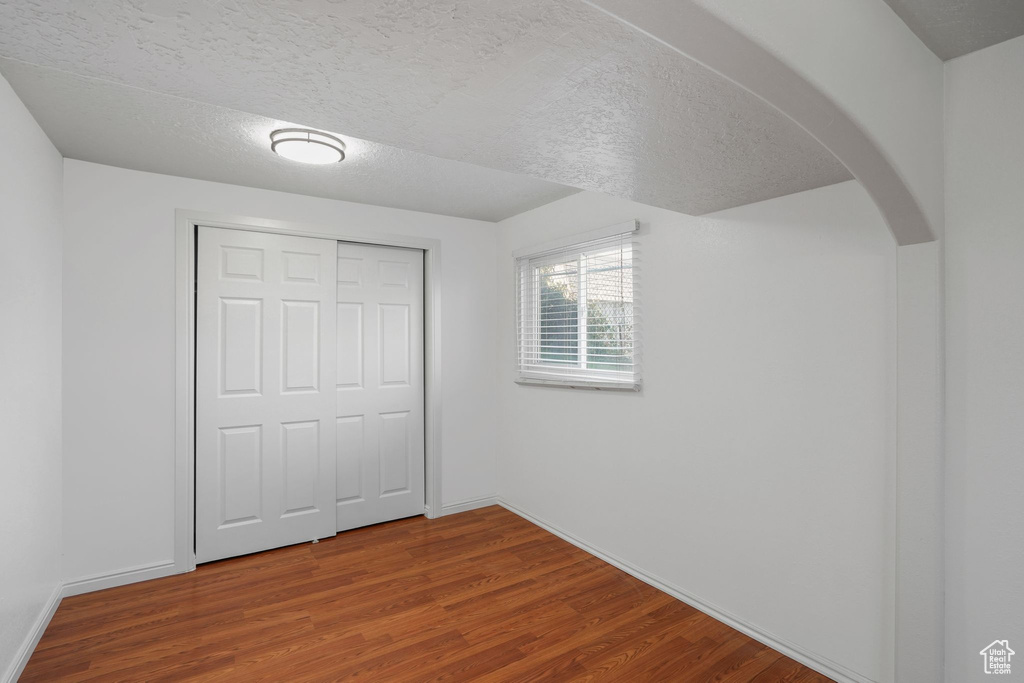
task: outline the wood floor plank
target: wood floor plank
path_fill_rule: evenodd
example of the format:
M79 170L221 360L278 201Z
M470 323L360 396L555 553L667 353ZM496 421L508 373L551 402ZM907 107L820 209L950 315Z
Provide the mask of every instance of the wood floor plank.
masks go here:
M553 680L568 680L584 672L588 664L599 659L605 654L652 631L656 632L673 627L671 616L666 614L663 618L656 618L643 606L612 619L605 618L592 620L586 628L578 628L578 618L572 622L577 625L572 636L562 639L556 631L541 632L537 641L522 648L531 657L499 672L511 680L534 680L543 675L559 675ZM567 659L564 654L567 648L577 656ZM675 601L680 608L691 609Z
M22 676L22 681L330 681L351 679L419 683L426 681L719 681L723 683L821 682L830 680L573 546L500 507L494 506L433 520L417 517L350 531L316 544L303 544L200 566L195 572L69 598L63 600Z

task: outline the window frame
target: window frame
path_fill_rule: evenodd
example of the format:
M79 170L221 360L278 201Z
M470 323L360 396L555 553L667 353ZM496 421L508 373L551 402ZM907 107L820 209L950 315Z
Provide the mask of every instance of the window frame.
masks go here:
M606 249L598 242L620 238L631 243L630 266L633 272L633 296L630 304L637 310L639 297L637 245L635 238L639 223L634 220L514 252L513 264L515 285L516 383L524 385L558 386L562 387L638 391L642 388L640 361L640 325L636 313L631 314L633 322L632 342L633 346L632 371L586 368L589 361L587 324L588 306L583 258L589 253L596 253ZM575 250L577 263L577 337L578 349L575 363L558 365L541 361L541 344L526 344L524 337L529 330L540 330L540 269L546 265L569 263ZM585 371L585 375L558 372L559 368L576 371ZM524 276L524 266L529 269L529 277Z

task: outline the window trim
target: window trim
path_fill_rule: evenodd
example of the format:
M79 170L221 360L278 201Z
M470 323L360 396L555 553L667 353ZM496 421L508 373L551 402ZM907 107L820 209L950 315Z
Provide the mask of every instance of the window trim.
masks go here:
M520 263L525 258L533 265L544 262L545 256L550 255L553 262L561 261L562 252L576 246L624 235L635 234L639 228L638 220L630 220L583 233L579 233L536 245L513 251L514 311L515 318L514 325L516 337L514 364L516 383L521 385L550 386L565 388L625 391L641 391L642 380L638 372L626 372L610 370L590 370L591 378L572 377L553 371L545 371L540 364L520 364L522 349L523 319L535 319L538 314L533 309L538 302L531 302L529 314L525 310L525 285L521 278ZM633 342L639 342L639 328ZM585 336L581 335L581 345L586 343ZM580 306L584 305L582 296Z

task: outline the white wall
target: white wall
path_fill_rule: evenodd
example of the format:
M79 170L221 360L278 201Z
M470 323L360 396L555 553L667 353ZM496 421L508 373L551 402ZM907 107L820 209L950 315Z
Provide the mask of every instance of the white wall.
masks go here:
M901 683L935 683L943 680L945 627L944 622L944 543L943 374L942 370L944 338L941 241L898 247L898 319L897 336L898 452L894 482L897 502L896 527L896 605L895 680Z
M788 63L841 108L877 142L925 212L936 237L941 237L943 219L942 118L943 77L941 60L932 53L883 0L860 0L856 2L821 2L817 0L790 0L780 3L767 3L756 0L697 0L699 4L736 27ZM900 225L891 226L899 235Z
M11 675L37 621L54 596L60 581L61 506L61 157L6 82L0 77L0 198L3 243L0 254L0 506L3 532L0 554L0 681Z
M65 162L64 361L64 520L65 578L71 580L169 560L173 557L174 405L174 252L175 208L224 213L334 227L351 226L352 231L423 236L442 240L443 503L447 504L494 494L494 297L495 225L489 223L144 173L70 160Z
M501 222L498 247L499 411L498 470L501 497L532 515L634 565L775 638L873 681L891 679L893 532L892 490L887 489L895 450L896 246L873 204L858 183L850 182L697 218L588 193L578 194ZM644 387L641 393L600 392L514 385L512 249L633 218L640 219L644 326Z
M927 242L942 234L942 64L883 0L850 2L731 0L646 0L583 0L605 10L749 90L781 110L835 154L872 196L900 244Z
M1018 654L1012 664L1017 677L1024 668L1024 183L1024 36L946 63L947 361L947 682L956 683L987 680L979 651L995 639L1007 639Z
M646 0L583 0L610 11L778 107L834 153L865 187L901 245L899 260L899 315L898 444L896 486L897 563L896 580L900 587L893 641L895 676L902 683L931 683L942 678L944 601L943 452L943 274L941 246L929 241L942 238L944 218L943 65L883 0L849 2L733 0Z

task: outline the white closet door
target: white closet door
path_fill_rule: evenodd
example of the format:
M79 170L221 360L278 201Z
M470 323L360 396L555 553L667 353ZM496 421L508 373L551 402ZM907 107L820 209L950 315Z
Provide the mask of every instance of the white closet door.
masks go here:
M338 242L337 279L337 531L424 513L424 387L423 364L423 251L362 245Z
M335 535L335 327L336 241L203 227L198 230L196 350L196 561L203 562Z

